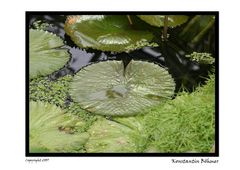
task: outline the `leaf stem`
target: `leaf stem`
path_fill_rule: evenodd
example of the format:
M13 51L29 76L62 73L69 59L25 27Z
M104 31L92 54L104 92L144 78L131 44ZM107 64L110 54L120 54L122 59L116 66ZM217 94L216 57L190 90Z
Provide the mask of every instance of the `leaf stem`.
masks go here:
M164 22L163 35L163 41L167 41L167 37L168 23L168 17L167 14L164 18Z
M127 15L128 20L130 25L132 25L133 24L131 19L130 15Z

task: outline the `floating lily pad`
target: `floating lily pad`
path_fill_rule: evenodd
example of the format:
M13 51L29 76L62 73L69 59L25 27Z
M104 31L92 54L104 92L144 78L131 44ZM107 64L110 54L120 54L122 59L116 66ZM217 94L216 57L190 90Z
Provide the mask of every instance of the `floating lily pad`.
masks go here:
M68 16L65 25L65 32L69 35L76 45L82 48L90 48L99 50L103 51L126 52L141 48L145 46L156 46L156 43L150 43L153 37L152 33L147 30L143 28L137 28L130 24L126 15L77 15L75 16Z
M102 62L85 67L76 74L70 87L70 93L73 99L81 105L85 109L96 114L117 116L132 115L136 114L146 108L163 103L166 100L171 98L174 93L175 85L174 81L166 69L152 63L132 60L126 68L124 74L124 66L122 61L108 61Z
M85 147L87 152L92 153L124 153L137 152L141 152L142 145L144 145L147 141L147 137L143 134L141 133L144 131L139 131L136 127L136 129L117 122L108 120L103 118L100 118L99 120L95 122L89 130L90 137L88 142L86 143ZM130 119L128 120L122 120L125 121L130 121L134 119L135 118L129 117L131 118L119 118L122 119Z
M84 123L76 116L71 115L67 114L64 114L62 110L54 105L49 104L40 102L30 102L30 138L29 136L30 142L30 152L34 153L35 152L83 152L83 145L85 144L89 137L87 133L79 133L78 128Z
M144 21L153 26L162 27L164 26L164 19L165 15L138 15L138 17L142 19ZM182 15L167 15L168 17L168 27L175 27L184 23L188 20L188 16Z
M32 78L36 77L40 75L46 75L51 73L59 69L64 66L64 64L68 61L69 57L69 52L68 54L67 49L61 49L61 48L64 44L62 39L52 33L46 31L30 29L29 32L30 36L29 37L29 45L30 57L29 55L30 63L30 78Z

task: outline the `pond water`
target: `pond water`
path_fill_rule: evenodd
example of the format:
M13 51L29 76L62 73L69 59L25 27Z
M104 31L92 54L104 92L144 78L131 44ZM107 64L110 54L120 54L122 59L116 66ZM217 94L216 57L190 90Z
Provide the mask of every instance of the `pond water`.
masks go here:
M185 55L191 53L195 51L200 52L207 52L212 53L214 58L215 43L214 30L201 40L201 42L197 44L192 44L179 39L177 35L184 25L178 27L174 29L169 29L169 37L168 41L164 42L159 41L160 47L147 47L127 53L122 53L102 52L97 50L87 49L89 50L81 49L74 44L71 40L69 36L65 34L64 27L66 16L62 15L30 15L29 18L29 28L34 28L33 23L36 21L40 20L47 23L53 24L47 28L47 30L56 34L65 40L66 45L62 48L68 48L71 55L71 60L61 69L49 76L53 81L59 78L68 74L73 74L77 72L82 68L92 63L98 62L106 60L122 60L126 63L128 63L130 59L146 61L153 62L167 68L173 77L176 83L176 93L183 86L191 92L199 83L204 83L205 78L210 70L210 65L201 65L186 58ZM156 32L156 37L154 38L160 37L159 33Z

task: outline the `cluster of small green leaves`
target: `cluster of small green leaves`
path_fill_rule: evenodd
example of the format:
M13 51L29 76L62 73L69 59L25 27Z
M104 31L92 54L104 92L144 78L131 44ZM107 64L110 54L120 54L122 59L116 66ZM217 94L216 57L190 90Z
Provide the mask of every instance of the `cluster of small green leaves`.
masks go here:
M40 77L30 80L29 89L29 99L32 101L40 101L45 102L56 105L62 108L68 113L72 114L77 115L82 118L85 122L85 124L81 130L79 130L83 132L87 130L96 119L96 117L90 113L87 112L82 109L81 108L77 103L71 101L69 97L69 87L70 83L72 80L72 76L68 75L53 81L51 80L47 77Z
M201 64L212 64L216 61L215 60L211 55L210 53L201 53L193 52L192 54L188 55L186 55L186 57L192 59L190 60L195 61Z
M145 123L146 133L148 133L150 142L149 141L149 146L146 152L175 152L173 153L182 152L209 152L214 144L215 128L215 79L213 74L205 85L196 89L193 93L182 92L173 100L169 101L165 104L152 109L149 112L145 117Z
M150 47L156 47L160 46L156 43L155 42L149 43L147 40L143 39L144 40L139 41L134 44L132 44L127 47L126 48L126 52L128 53L134 49L138 49L149 46Z
M46 30L48 29L46 28L53 27L53 25L42 21L40 20L36 20L38 21L33 22L32 27L33 25L33 28L40 30Z
M39 77L31 80L29 86L30 100L36 101L40 100L41 101L47 102L53 104L54 104L63 108L65 108L65 101L67 98L68 94L69 84L73 77L68 75L55 81L50 80L48 77Z
M80 116L83 120L84 121L85 121L84 127L82 127L82 129L77 130L80 132L86 132L93 123L94 122L97 120L97 116L93 115L93 114L86 111L82 109L80 105L79 104L75 102L71 102L69 106L66 108L68 113L72 113L72 114Z

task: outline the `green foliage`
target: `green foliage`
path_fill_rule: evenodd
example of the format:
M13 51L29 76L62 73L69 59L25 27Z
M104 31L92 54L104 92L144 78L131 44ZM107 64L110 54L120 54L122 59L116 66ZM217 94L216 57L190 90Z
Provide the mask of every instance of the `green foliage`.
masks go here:
M78 116L82 118L85 122L84 127L83 125L79 131L83 132L87 130L96 119L95 117L82 109L79 104L72 102L69 101L69 106L66 102L69 97L69 89L70 83L72 80L72 76L68 75L51 82L47 77L41 77L33 79L30 81L29 90L29 96L30 100L47 102L58 106L62 108L68 113L70 113Z
M113 121L107 120L103 118L101 118L93 124L93 125L89 130L90 137L88 142L86 143L85 147L87 152L92 153L90 152L97 153L111 153L109 152L118 153L122 153L141 152L142 147L146 144L147 140L146 136L142 135L140 130L143 128L141 124L133 124L138 121L132 121L134 122L130 123L129 122L136 119L133 117L129 117L131 118L118 118L118 121L126 122L130 124L130 126L127 126L123 124Z
M153 26L159 27L163 27L164 25L164 21L165 15L138 15L139 19L140 18L147 23ZM175 27L184 23L188 20L188 16L182 15L167 15L168 19L168 27Z
M58 152L62 153L63 152L84 152L84 145L90 136L86 133L82 133L77 130L81 127L84 123L79 117L64 113L64 111L54 105L49 104L40 102L30 102L30 152Z
M114 120L108 120L102 117L96 117L81 109L80 105L71 101L69 106L65 106L64 102L68 95L69 87L72 80L72 76L66 76L55 81L51 81L44 77L36 78L30 81L30 100L50 102L64 108L64 112L66 112L78 115L81 120L81 126L78 126L78 132L81 133L87 132L90 136L88 140L83 144L78 152L162 152L208 152L214 142L214 97L214 77L212 76L205 86L199 88L194 92L190 94L186 92L181 93L174 100L170 100L164 104L155 107L144 112L137 112L141 116L119 118L121 117L112 118ZM32 152L49 152L49 149L43 146L39 147L38 140L34 140ZM51 147L55 147L53 142ZM144 115L147 111L149 114ZM56 142L56 146L60 146Z
M100 118L90 127L89 132L90 136L88 141L85 146L86 152L104 153L108 152L123 153L130 153L134 152L138 153L147 152L165 153L169 152L173 153L200 152L208 152L211 150L214 143L215 127L215 79L213 74L203 87L199 87L195 92L191 93L183 92L176 97L175 99L167 101L165 104L157 106L148 110L148 114L143 114L133 117L115 117L111 120Z
M133 115L149 107L160 104L169 99L174 93L175 85L174 81L168 72L163 68L152 63L132 60L128 65L125 70L122 61L108 61L90 65L81 70L75 75L70 89L70 93L73 99L81 105L81 107L93 113L104 115L119 116Z
M197 43L201 40L202 40L205 35L213 28L215 21L215 17L211 15L196 15L191 19L180 33L179 36L180 39L187 41L185 42Z
M44 31L50 25L37 20L33 25L34 29L29 29L30 39L30 84L29 88L30 110L30 152L86 152L91 153L112 152L129 153L154 152L171 153L196 152L210 152L215 141L215 80L214 75L210 76L206 85L198 88L193 93L181 92L174 100L169 100L174 92L175 84L171 76L166 70L152 63L137 61L131 61L125 70L121 61L110 61L102 62L85 67L74 76L66 76L53 81L47 77L43 77L63 67L69 58L68 50L61 48L64 44L62 39L51 33ZM147 46L156 46L156 43L151 43L153 36L153 31L147 27L154 29L164 26L164 16L158 15L126 16L82 15L68 17L65 24L65 31L80 48L90 48L104 51L129 52ZM192 18L180 32L179 37L185 41L195 43L200 41L213 27L215 20L213 16L199 15ZM194 52L186 57L202 64L211 64L215 62L211 54ZM168 27L174 27L184 23L188 20L188 16L168 15ZM111 116L106 118L94 115L92 113Z
M48 27L53 27L53 25L42 21L40 20L36 20L38 21L33 22L33 24L32 24L35 29L42 30L47 30Z
M184 92L180 94L173 100L169 101L165 104L152 109L148 113L145 118L145 127L150 139L148 148L145 152L174 152L172 153L181 152L209 152L211 149L215 141L214 139L215 131L215 80L214 75L212 75L205 86L198 88L195 92L191 93Z
M67 49L60 49L64 44L61 38L47 31L30 29L29 32L29 44L30 42L29 47L30 55L29 53L30 65L30 78L33 78L42 75L46 75L51 73L59 69L64 66L64 64L68 61L69 57L69 52L68 54Z
M72 76L68 75L55 81L51 81L48 77L39 77L31 80L29 86L29 88L30 100L37 101L42 101L57 105L57 106L64 107L65 107L65 100L67 99L69 87L69 83L71 82L72 78Z
M156 46L156 43L150 43L153 37L152 33L147 29L143 27L137 27L137 25L131 26L126 15L77 15L75 16L68 16L65 25L65 31L71 38L75 44L82 48L91 48L103 51L127 52L141 48L145 46Z
M211 55L210 53L201 53L193 52L192 54L188 55L185 56L189 58L193 61L195 61L201 64L212 64L216 61L215 60Z

